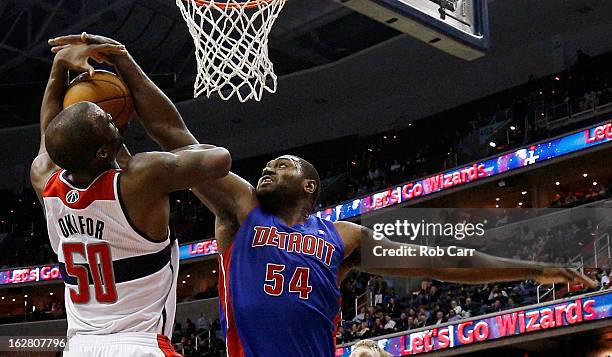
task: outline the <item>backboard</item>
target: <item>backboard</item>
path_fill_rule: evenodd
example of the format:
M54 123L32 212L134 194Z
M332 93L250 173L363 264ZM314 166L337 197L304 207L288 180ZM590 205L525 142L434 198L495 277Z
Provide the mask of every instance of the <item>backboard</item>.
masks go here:
M473 60L483 56L489 47L489 35L487 5L487 0L336 0L343 5L410 35L433 46L453 55L468 60Z

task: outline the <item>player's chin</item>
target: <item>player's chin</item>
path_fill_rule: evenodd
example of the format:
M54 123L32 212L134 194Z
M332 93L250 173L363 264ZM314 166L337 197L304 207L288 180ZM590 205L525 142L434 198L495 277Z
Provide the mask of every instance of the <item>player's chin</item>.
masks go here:
M258 198L261 198L266 197L272 195L276 192L276 188L274 184L270 183L260 183L256 188L256 194Z

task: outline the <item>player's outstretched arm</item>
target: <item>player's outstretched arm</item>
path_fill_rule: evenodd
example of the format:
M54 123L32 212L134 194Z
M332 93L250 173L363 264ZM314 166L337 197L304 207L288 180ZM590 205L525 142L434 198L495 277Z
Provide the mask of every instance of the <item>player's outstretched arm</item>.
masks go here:
M412 266L399 268L361 268L361 239L373 240L373 231L365 227L349 222L337 222L335 225L341 236L345 245L345 259L343 268L345 272L353 268L380 275L411 277L425 277L448 282L475 284L483 283L525 280L534 280L545 284L556 283L577 282L589 287L597 286L595 282L572 269L553 267L547 264L507 259L476 252L470 257L462 258L467 260L462 266L472 265L472 267L456 268L457 262L441 257L412 257L406 260ZM396 249L406 245L412 246L418 250L419 246L394 242L386 239L378 240L376 244L389 249Z
M211 148L203 148L191 147L191 148L173 153L157 152L144 153L135 155L127 164L125 176L134 181L145 190L156 191L161 196L165 196L169 193L189 188L208 180L213 180L226 176L231 165L231 156L227 150L219 147Z

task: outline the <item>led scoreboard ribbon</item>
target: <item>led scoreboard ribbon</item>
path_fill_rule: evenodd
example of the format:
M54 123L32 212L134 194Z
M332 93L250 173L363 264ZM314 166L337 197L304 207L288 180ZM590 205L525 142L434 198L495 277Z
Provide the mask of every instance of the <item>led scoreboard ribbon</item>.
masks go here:
M486 342L508 337L519 336L555 328L585 323L612 317L612 292L593 296L586 296L561 302L551 303L498 313L482 318L476 318L424 329L381 340L385 350L396 356L413 355ZM348 357L351 352L351 346L336 349L335 357Z
M342 220L405 202L435 193L521 168L612 141L612 120L603 124L547 141L532 145L492 158L481 161L414 181L395 186L382 191L326 208L316 213L317 216L333 221ZM57 265L45 265L45 266L11 269L0 271L0 286L4 285L55 280L62 279ZM180 260L187 260L219 253L217 243L213 238L201 241L180 245Z
M612 120L600 125L544 142L532 145L488 159L427 177L422 179L401 184L387 189L326 208L316 213L320 217L333 221L346 219L429 195L524 167L536 164L608 142L612 141Z

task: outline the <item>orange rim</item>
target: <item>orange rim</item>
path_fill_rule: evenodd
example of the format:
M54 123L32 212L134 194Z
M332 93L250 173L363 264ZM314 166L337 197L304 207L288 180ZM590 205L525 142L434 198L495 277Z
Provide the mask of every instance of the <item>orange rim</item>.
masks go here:
M239 8L254 8L258 7L263 4L267 4L276 1L274 0L251 0L236 4L235 2L230 4L226 3L214 2L214 6L211 1L201 0L192 0L196 5L201 6L206 6L208 7L213 6L223 10L230 8L230 9ZM191 0L186 0L189 1Z

